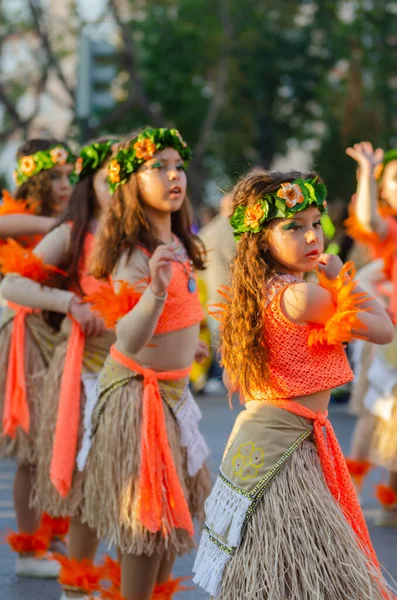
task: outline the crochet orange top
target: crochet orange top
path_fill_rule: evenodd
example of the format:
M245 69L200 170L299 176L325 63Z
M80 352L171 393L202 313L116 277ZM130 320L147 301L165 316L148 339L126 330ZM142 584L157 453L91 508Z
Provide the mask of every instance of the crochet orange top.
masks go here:
M277 277L269 287L270 300L266 310L265 325L266 345L269 350L269 383L258 392L253 394L253 398L262 400L289 399L314 393L319 391L333 388L352 380L353 374L348 362L342 343L310 345L310 338L313 333L317 333L319 326L314 324L300 325L289 320L282 310L281 301L286 288L299 280L287 275L282 275Z

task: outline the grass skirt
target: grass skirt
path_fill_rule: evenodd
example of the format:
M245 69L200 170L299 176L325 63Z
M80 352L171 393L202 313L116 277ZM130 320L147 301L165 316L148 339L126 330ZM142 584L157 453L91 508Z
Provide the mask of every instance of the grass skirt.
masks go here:
M49 474L53 447L59 400L59 395L67 348L68 340L60 344L56 350L47 374L45 390L40 406L40 416L37 437L37 466L32 503L40 512L47 512L55 517L78 516L81 507L83 494L83 479L84 473L80 473L75 466L70 492L65 499L61 497L51 482ZM83 431L83 418L85 402L85 392L82 384L80 411L80 428L77 448L80 448Z
M392 410L390 420L385 420L379 417L377 419L375 430L372 441L372 446L371 459L377 464L392 472L397 472L397 397L395 397L394 404ZM396 387L394 388L394 395L397 391Z
M168 539L164 539L160 533L153 534L142 525L138 517L138 487L139 483L143 385L141 380L133 379L112 393L104 410L100 417L98 428L95 434L85 470L83 519L89 526L97 531L99 537L107 542L116 546L122 554L149 555L169 549L181 554L190 550L195 546L194 541L185 530L173 530ZM174 461L192 516L204 522L204 502L210 491L210 475L205 464L194 477L188 477L186 451L181 445L179 428L175 418L168 406L164 403L164 409L167 433Z
M38 415L43 392L44 383L47 371L47 366L42 353L28 326L25 327L25 359L27 399L30 415L30 430L28 434L18 428L14 439L0 434L0 458L13 458L20 464L29 464L34 465L36 461L36 440L38 425ZM13 324L13 319L0 329L0 404L1 426L4 407L8 360Z
M263 495L248 522L241 543L225 569L219 600L304 600L381 600L394 598L394 594L387 592L383 595L373 577L365 554L361 551L353 531L344 518L338 505L331 495L325 482L316 450L312 442L305 441L294 453Z

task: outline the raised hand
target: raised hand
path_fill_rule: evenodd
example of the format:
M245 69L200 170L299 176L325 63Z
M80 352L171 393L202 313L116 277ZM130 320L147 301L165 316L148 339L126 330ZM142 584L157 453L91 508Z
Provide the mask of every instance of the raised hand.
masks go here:
M77 323L78 322L83 332L87 337L94 336L98 336L102 335L105 329L105 324L102 318L98 317L91 311L90 304L84 302L76 296L71 301L69 309L69 313Z
M164 296L170 283L172 275L172 262L174 259L174 255L171 249L165 245L159 245L156 249L149 261L150 274L151 278L151 288L154 294L160 296Z
M346 150L346 154L355 160L363 171L366 171L372 173L376 166L383 161L384 151L380 147L375 150L370 142L361 142L356 144L352 147L348 147Z

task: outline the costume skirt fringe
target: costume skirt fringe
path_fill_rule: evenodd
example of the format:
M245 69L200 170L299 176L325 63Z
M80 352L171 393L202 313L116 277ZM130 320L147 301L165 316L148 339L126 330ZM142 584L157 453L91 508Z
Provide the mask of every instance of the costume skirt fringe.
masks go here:
M377 420L375 430L372 441L372 450L371 457L374 462L392 472L397 472L397 398L395 398L389 421L379 417Z
M160 533L152 534L141 523L138 516L138 494L140 463L140 447L142 423L142 407L143 385L141 380L133 379L112 393L100 417L99 421L85 469L83 515L83 519L89 526L97 531L98 537L115 546L124 554L151 555L156 551L173 550L180 554L190 551L195 545L194 541L185 530L174 529L166 540ZM186 451L181 445L179 428L176 419L168 406L164 402L164 409L167 433L175 464L192 516L204 522L204 502L209 493L211 484L209 470L205 464L194 477L188 477Z
M44 395L40 404L39 426L37 436L37 467L32 500L32 505L41 512L47 512L55 517L79 516L83 493L83 479L84 473L79 472L76 465L74 470L71 488L66 498L61 497L50 480L50 469L59 401L59 395L68 342L66 339L56 350L47 373ZM82 386L80 412L80 427L78 443L78 449L80 448L83 432L83 417L86 397Z
M27 400L30 414L30 430L28 434L18 427L15 438L0 435L0 458L13 458L20 464L27 464L34 465L36 461L36 440L38 424L38 418L47 368L44 358L30 330L26 326L25 331L25 359ZM13 324L12 319L0 330L0 405L1 427L4 407L8 360Z
M240 545L226 567L221 586L219 600L300 600L390 600L395 597L387 588L386 582L382 581L381 590L377 581L378 573L368 565L368 559L359 546L353 531L346 521L338 505L331 495L325 482L316 450L312 442L305 441L295 452L279 474L275 477L255 508L248 522Z

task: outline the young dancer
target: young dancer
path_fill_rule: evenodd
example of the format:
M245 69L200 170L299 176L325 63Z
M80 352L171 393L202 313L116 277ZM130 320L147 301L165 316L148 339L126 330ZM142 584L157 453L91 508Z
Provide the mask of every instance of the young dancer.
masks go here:
M95 533L80 522L80 512L82 501L82 479L75 468L79 437L83 424L84 405L95 397L96 379L115 337L114 332L104 330L104 322L92 313L88 304L82 301L83 296L94 292L99 284L88 272L87 261L93 243L97 220L110 199L107 181L107 164L114 140L93 143L83 148L76 163L72 178L76 184L67 209L62 218L60 225L45 237L35 249L35 254L43 258L46 264L62 268L68 275L68 289L47 288L19 275L7 275L1 286L1 292L6 299L31 308L52 311L69 316L62 322L62 331L67 339L59 344L52 359L46 378L45 389L40 403L38 432L36 442L37 464L34 504L37 509L58 517L71 517L69 544L70 558L80 561L94 557L98 541Z
M41 312L27 310L16 304L8 304L2 311L0 323L0 413L2 417L2 434L0 442L0 455L4 458L14 458L18 464L14 484L14 502L19 533L10 538L11 545L19 554L16 569L18 575L45 577L57 575L59 568L57 562L32 556L37 544L42 550L43 526L39 530L40 516L28 506L35 463L35 438L37 427L37 405L42 393L43 378L60 335L43 317ZM29 255L13 241L6 243L5 238L16 238L26 246L33 246L39 237L51 228L57 215L64 210L72 190L69 179L74 157L66 146L53 140L30 140L18 150L16 180L19 185L15 193L15 198L3 193L3 203L0 209L0 237L4 237L0 250L1 269L5 272L9 268L28 269ZM41 283L54 273L31 264L32 273L39 277ZM53 534L64 534L64 523L53 521ZM45 537L49 532L51 522L46 518Z
M104 539L118 548L121 555L123 597L129 600L150 600L155 585L167 582L176 555L194 548L192 518L202 516L204 500L209 490L209 474L205 465L208 449L198 429L200 412L189 391L188 382L190 369L194 358L202 360L208 353L198 339L203 312L198 298L194 268L203 269L203 249L191 230L190 208L187 200L185 167L191 152L177 130L147 128L139 135L125 142L109 166L109 180L114 194L101 226L93 255L92 272L98 278L112 277L120 302L125 308L118 313L112 305L104 316L116 320L116 343L111 349L99 379L99 398L88 424L92 444L85 469L83 519ZM86 452L79 464L84 466Z
M316 174L286 173L254 171L241 180L235 189L231 222L239 242L232 270L232 283L222 308L221 346L226 382L232 392L238 390L247 407L238 417L227 446L216 484L206 504L206 525L195 564L195 581L215 597L225 600L274 600L319 598L326 600L362 600L392 598L382 577L341 451L327 415L331 389L353 379L342 344L353 336L364 335L374 343L385 344L393 338L393 327L383 308L355 285L353 264L343 266L338 257L323 254L322 216L326 211L326 189ZM302 277L317 267L319 283L306 283Z

